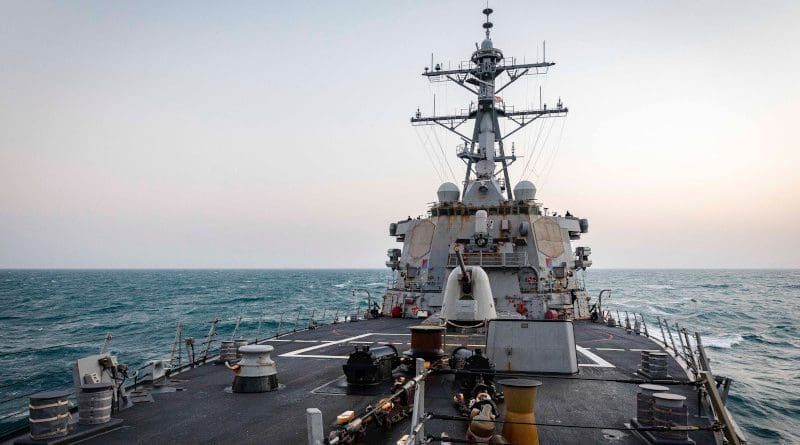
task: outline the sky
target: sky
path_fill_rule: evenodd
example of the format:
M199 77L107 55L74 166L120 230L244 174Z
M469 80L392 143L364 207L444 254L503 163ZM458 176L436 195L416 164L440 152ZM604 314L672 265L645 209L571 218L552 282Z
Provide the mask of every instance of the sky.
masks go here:
M455 156L458 139L438 129L412 127L408 119L417 110L442 113L468 106L469 94L455 85L431 84L419 74L432 60L452 67L467 59L482 36L484 1L412 2L358 1L319 2L5 1L0 16L0 268L382 268L387 248L401 247L388 236L388 223L425 212L442 180L461 180L465 168ZM591 246L595 268L800 268L799 83L800 2L710 1L493 2L493 44L520 61L539 60L546 39L546 58L557 63L545 76L527 76L502 93L504 102L519 109L538 106L540 86L543 102L554 104L560 97L571 112L564 120L544 120L510 138L521 160L511 167L511 180L532 179L544 207L590 219L590 231L578 244Z

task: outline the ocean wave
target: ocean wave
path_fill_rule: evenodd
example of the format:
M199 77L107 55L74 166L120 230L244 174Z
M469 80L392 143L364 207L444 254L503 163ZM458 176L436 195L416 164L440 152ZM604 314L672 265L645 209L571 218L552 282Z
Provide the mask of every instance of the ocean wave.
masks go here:
M775 347L788 348L794 348L794 345L790 342L781 340L769 335L747 334L743 337L748 341L755 343L767 345Z
M375 282L371 283L368 283L364 286L371 287L379 287L386 286L386 283L382 282Z
M740 334L725 334L727 335L712 336L702 336L702 342L705 347L715 348L720 349L729 349L745 340Z
M333 287L340 288L344 288L348 286L352 285L352 280L347 280L346 282L337 284L334 284Z
M647 305L647 311L643 312L652 316L666 316L678 314L679 310L673 307L661 306L655 306ZM635 306L631 306L631 310L637 312L639 311Z
M716 283L710 283L706 284L701 284L696 287L711 289L721 289L730 288L731 286L730 284Z
M260 296L239 296L234 298L226 299L222 299L215 302L214 304L218 304L222 303L226 304L235 303L248 302L255 301L259 301L264 298Z
M700 320L715 320L721 315L722 315L720 312L716 311L705 311L698 314L697 317Z
M669 285L649 284L645 284L647 285L643 285L643 287L648 289L663 290L673 290L676 288L674 287Z

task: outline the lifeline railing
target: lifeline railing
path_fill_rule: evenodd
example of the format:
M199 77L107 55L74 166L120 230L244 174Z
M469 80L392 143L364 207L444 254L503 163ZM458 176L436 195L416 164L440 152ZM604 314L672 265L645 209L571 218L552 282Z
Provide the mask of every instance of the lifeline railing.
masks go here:
M214 319L206 323L209 329L199 336L196 345L193 337L186 336L186 324L180 320L174 330L175 334L166 359L162 353L146 353L143 361L163 360L167 363L168 375L179 373L205 363L219 355L221 342L227 338L243 338L252 335L250 343L256 343L276 338L299 331L337 323L354 322L370 317L368 300L360 299L344 307L340 306L329 308L300 308L269 315L265 313L257 317L246 318L240 315L226 320ZM63 384L53 387L34 385L35 390L25 391L14 390L0 400L0 443L5 437L10 437L27 428L28 397L37 393L48 390L62 389L67 383L65 377ZM112 332L106 333L101 340L84 340L51 345L42 347L0 352L0 356L21 356L42 353L50 354L55 351L74 348L83 350L81 356L96 346L98 351L107 346ZM0 384L0 389L18 386L47 378L46 374L28 377ZM126 336L148 334L152 337L156 331L152 327L120 334ZM137 380L137 371L128 378L134 380L125 389L132 389L142 383ZM264 327L271 324L276 327L272 329ZM199 351L193 349L199 345ZM200 328L196 327L198 334Z
M493 267L522 267L529 266L528 257L527 252L510 253L503 252L489 253L477 252L479 253L464 253L463 256L465 264L492 268ZM449 254L448 259L448 267L458 267L457 254Z
M659 330L650 335L644 315L640 313L616 310L617 318L613 319L613 313L609 310L601 310L602 314L597 321L623 328L630 333L633 332L644 335L658 344L682 363L694 375L694 381L704 389L703 399L707 407L711 408L711 413L722 426L722 431L729 445L746 444L745 436L733 419L725 406L732 380L730 377L714 376L710 367L710 361L704 347L700 333L696 332L690 334L686 327L679 326L677 322L671 322L660 316L654 316ZM623 327L622 313L625 314ZM698 408L703 409L702 402ZM635 321L631 325L631 317ZM661 335L660 340L658 336L659 331Z

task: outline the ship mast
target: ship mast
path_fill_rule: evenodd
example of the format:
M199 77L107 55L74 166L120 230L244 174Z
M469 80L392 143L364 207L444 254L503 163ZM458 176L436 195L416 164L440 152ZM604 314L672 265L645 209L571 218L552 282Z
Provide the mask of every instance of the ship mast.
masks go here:
M564 117L568 111L559 98L556 108L548 109L546 104L538 109L516 111L502 102L498 94L523 76L544 74L556 63L546 61L544 54L542 62L517 64L514 58L504 58L502 51L494 46L489 34L494 24L489 20L493 9L487 8L482 12L486 17L483 27L485 31L485 38L472 55L470 61L461 63L458 69L443 70L440 64L426 68L422 74L431 81L451 81L477 96L477 105L453 115L423 116L418 109L411 119L412 125L438 125L459 136L463 143L458 152L458 156L466 165L462 196L466 193L469 184L474 181L493 180L502 173L508 200L513 200L508 168L517 158L515 154L505 155L504 140L541 117ZM509 119L515 127L504 136L500 131L499 118ZM464 134L460 128L466 122L474 119L475 125L471 136ZM504 72L509 78L498 88L498 79ZM500 163L500 171L495 170Z

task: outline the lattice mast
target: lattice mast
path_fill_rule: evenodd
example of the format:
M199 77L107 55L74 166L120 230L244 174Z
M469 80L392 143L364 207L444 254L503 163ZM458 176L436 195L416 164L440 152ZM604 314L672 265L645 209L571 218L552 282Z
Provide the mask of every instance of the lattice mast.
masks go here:
M493 9L487 8L482 11L486 18L483 27L485 31L485 38L472 55L470 61L461 63L458 69L443 70L440 64L426 68L422 74L432 81L452 81L477 96L477 107L472 102L468 109L457 114L437 116L423 116L419 110L411 119L412 125L439 125L460 137L463 143L458 152L458 157L467 165L462 192L463 196L471 180L496 180L497 175L502 174L508 199L513 200L508 168L517 158L512 148L511 156L505 153L504 140L539 118L565 116L568 111L559 98L556 108L548 109L546 104L538 109L516 111L511 107L507 107L497 95L523 76L545 74L553 62L547 62L543 51L542 62L517 64L514 58L506 59L501 50L494 47L490 35L493 24L489 20ZM503 136L500 129L499 118L505 118L517 126ZM475 122L471 137L464 134L458 127L473 118ZM509 79L498 89L497 80L505 72ZM497 163L502 168L496 172Z

